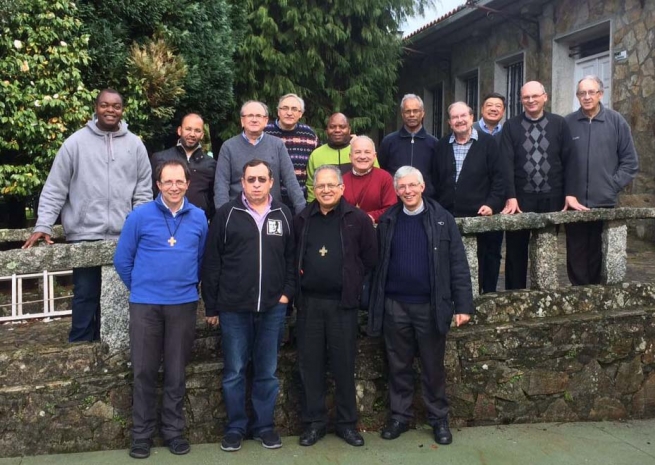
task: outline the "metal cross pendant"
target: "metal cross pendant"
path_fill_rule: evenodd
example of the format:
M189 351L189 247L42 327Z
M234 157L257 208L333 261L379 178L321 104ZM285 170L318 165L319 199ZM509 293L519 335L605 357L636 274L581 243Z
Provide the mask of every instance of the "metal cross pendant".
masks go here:
M177 242L175 238L172 235L168 241L167 241L172 248L176 243Z
M324 245L319 251L320 254L323 258L328 252L328 251L325 247Z

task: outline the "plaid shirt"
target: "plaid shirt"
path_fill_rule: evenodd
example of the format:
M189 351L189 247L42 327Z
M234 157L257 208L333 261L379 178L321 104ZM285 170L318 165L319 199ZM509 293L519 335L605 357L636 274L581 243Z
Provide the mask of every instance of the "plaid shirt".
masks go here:
M462 144L457 142L454 134L451 134L449 141L449 143L453 145L453 151L456 165L455 182L457 182L460 173L465 159L469 150L472 145L473 140L478 140L478 133L476 129L472 129L471 136L466 143Z

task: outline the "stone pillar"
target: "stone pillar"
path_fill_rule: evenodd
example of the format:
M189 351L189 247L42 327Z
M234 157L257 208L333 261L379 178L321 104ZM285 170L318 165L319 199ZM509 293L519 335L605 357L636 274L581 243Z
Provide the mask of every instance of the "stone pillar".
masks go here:
M545 228L532 231L529 247L530 272L530 288L538 290L550 290L558 288L557 263L557 254L558 250L555 226L549 226Z
M464 235L462 238L465 249L471 276L471 280L473 295L474 299L479 296L478 267L479 269L477 254L477 239L476 235Z
M100 306L101 304L101 341L108 347L110 355L130 349L129 348L129 319L128 302L129 292L111 264L102 266L102 288Z
M623 281L626 274L627 250L627 226L625 221L621 220L615 221L605 221L602 236L602 256L601 279L601 284L615 284Z

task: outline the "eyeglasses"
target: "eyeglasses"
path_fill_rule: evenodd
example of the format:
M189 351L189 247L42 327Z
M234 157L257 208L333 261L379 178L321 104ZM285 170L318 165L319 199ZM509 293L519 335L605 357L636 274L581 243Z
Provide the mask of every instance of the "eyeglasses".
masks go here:
M278 109L283 112L288 112L290 111L295 113L300 112L301 112L301 109L297 107L291 107L286 106L282 107L279 107Z
M247 114L245 115L241 115L242 118L251 119L261 119L269 117L267 115L257 114Z
M420 114L423 110L421 109L410 109L406 110L402 110L404 111L402 113L406 115Z
M184 181L178 180L176 181L168 180L166 181L160 181L160 184L164 187L168 189L174 186L178 188L181 188L186 186L188 181Z
M395 189L399 192L403 192L409 189L412 190L414 190L418 188L421 184L419 183L408 183L410 184L402 185L398 185Z
M253 184L258 181L261 184L268 182L269 178L264 176L250 176L244 179L249 184Z
M533 95L523 96L522 95L521 100L526 102L532 100L536 100L546 94L544 93L540 94L537 94Z
M334 190L343 184L321 184L319 185L315 185L314 187L315 191L330 191Z
M589 96L589 97L593 97L598 94L602 92L601 90L590 90L588 91L580 91L576 92L576 95L583 98Z

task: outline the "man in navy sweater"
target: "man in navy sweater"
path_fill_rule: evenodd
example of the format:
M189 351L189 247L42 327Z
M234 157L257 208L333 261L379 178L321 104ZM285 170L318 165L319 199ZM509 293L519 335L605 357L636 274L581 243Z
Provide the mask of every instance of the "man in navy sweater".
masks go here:
M126 220L119 239L114 258L116 271L130 292L129 319L131 361L134 374L133 395L133 423L130 456L136 458L148 458L156 423L156 390L159 367L163 354L164 378L160 433L172 454L181 455L190 452L189 442L183 437L185 422L183 410L185 391L185 368L189 360L195 334L200 266L207 235L207 222L204 211L192 205L185 197L189 184L189 171L184 161L173 159L162 163L156 168L157 186L161 192L157 199L135 209Z

